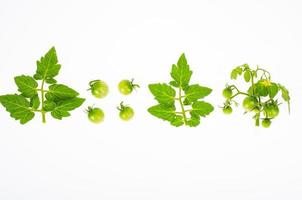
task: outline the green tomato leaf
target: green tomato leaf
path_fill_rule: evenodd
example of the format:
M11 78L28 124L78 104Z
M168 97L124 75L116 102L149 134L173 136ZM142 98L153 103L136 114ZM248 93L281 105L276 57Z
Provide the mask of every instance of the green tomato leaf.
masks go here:
M179 115L178 117L175 113L175 106L168 106L160 104L153 106L148 109L148 112L152 115L158 118L168 121L173 125L175 126L180 124L179 120L180 122Z
M30 99L30 107L35 108L33 109L38 109L40 105L40 100L38 95L35 96Z
M63 100L70 99L77 97L79 94L79 93L65 85L61 84L54 84L50 86L49 87L48 91L45 96L47 100L55 101L55 102Z
M243 70L242 67L243 66L238 66L236 69L238 75L242 75Z
M166 84L162 84L158 83L159 84L151 84L149 85L149 89L153 95L154 95L156 100L161 104L172 105L174 105L176 92L175 91L172 87Z
M11 117L17 120L20 120L20 123L23 124L27 123L29 121L34 118L35 115L33 111L32 113L30 106L30 103L24 96L20 95L12 95L8 94L10 95L4 95L0 96L0 102L6 109L10 114Z
M284 100L285 101L290 101L289 91L283 86L284 85L279 84L278 85L282 93L282 97Z
M273 99L277 94L279 90L279 88L277 84L275 83L271 83L271 84L268 88L268 93L270 98Z
M257 95L257 90L256 92L257 85L255 84L251 86L250 86L247 92L249 95L254 95L254 91L255 91L255 95Z
M199 125L200 123L200 116L193 113L193 115L191 112L191 119L190 117L187 121L188 126L193 127L195 127Z
M248 64L244 64L241 66L245 69L243 70L249 70L250 68Z
M169 84L174 87L178 87L178 85L176 81L170 81Z
M37 68L36 73L34 76L36 79L41 80L39 79L46 80L52 78L58 75L61 66L58 62L55 48L53 47L38 61L37 62Z
M230 75L232 80L233 78L234 80L237 79L237 76L241 75L243 71L243 69L241 69L246 67L240 66L237 67L231 71L231 75Z
M72 99L64 100L60 102L57 103L55 108L51 111L51 115L55 118L60 120L64 117L66 117L70 116L69 110L70 111L71 111L81 106L85 100L86 99L80 98L74 98Z
M197 101L192 104L192 108L191 115L198 116L196 115L204 117L205 116L210 114L214 109L214 107L210 104L206 102L202 101Z
M170 122L171 124L172 125L176 127L182 126L184 123L183 117L179 115L176 115L174 119Z
M237 78L237 73L236 69L233 69L231 72L231 76L230 74L231 79L236 80Z
M46 100L44 103L44 108L43 109L48 112L51 111L53 111L56 107L56 103L50 100Z
M172 86L184 88L189 84L192 73L192 72L190 69L186 59L185 54L182 54L179 59L176 66L175 63L172 67L171 76L174 80L175 82L171 83L174 85Z
M288 112L290 112L290 99L289 92L283 85L279 84L278 85L280 89L282 94L281 95L285 102L286 101L288 104Z
M49 77L44 81L49 84L54 84L58 82L53 78L49 78Z
M193 84L195 85L191 85L185 90L185 94L186 98L185 101L188 102L187 104L193 102L197 100L205 97L209 95L212 91L212 89L198 85L199 84Z
M70 115L71 114L67 111L61 110L55 110L51 112L52 117L56 119L60 120L64 117L69 117Z
M42 80L43 79L42 75L38 74L36 74L32 77L36 80Z
M248 70L246 70L244 74L244 80L247 82L249 82L251 78L251 72Z
M186 106L188 106L192 104L187 98L185 100L184 98L183 104Z
M37 95L37 90L38 84L35 79L30 76L20 75L22 76L19 76L15 77L15 82L18 87L18 89L24 97L28 97L29 98L33 97Z

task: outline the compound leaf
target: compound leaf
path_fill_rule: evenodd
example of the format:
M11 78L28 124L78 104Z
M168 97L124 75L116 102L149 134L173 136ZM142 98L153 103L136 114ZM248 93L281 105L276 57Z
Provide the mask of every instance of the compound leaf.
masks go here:
M192 74L184 54L182 54L178 60L177 64L172 65L172 69L170 74L173 80L169 82L169 85L157 83L158 84L150 84L149 88L151 92L155 97L159 104L151 107L147 110L150 114L156 117L170 122L170 124L177 127L184 125L194 127L200 124L200 117L209 114L214 108L210 104L203 102L199 102L198 100L208 95L212 92L212 89L205 87L201 86L198 84L189 85ZM181 110L177 112L176 110L175 103L176 101L179 102ZM186 113L190 110L191 118L187 118ZM191 110L186 109L187 106L192 106ZM174 91L173 87L178 88ZM176 91L178 92L176 96Z

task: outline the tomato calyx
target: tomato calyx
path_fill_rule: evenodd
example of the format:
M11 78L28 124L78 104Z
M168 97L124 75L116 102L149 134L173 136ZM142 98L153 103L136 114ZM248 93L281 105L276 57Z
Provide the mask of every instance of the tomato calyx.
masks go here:
M140 88L140 86L138 84L134 83L134 79L132 78L130 82L131 87L135 90L136 88Z
M127 105L124 105L124 104L123 100L119 105L118 107L117 105L117 109L120 111L122 111L126 108L130 106Z

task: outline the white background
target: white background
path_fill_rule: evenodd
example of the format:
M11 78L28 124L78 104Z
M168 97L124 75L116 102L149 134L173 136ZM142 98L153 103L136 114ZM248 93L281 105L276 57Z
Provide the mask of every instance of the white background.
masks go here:
M46 125L42 124L40 115L23 127L12 119L1 105L0 114L0 200L75 200L79 199L130 200L205 199L256 200L302 199L302 139L301 130L302 100L301 63L302 41L302 6L299 0L207 1L133 1L65 1L59 0L33 1L0 0L0 94L13 93L17 90L12 77L22 74L33 74L36 68L35 61L45 54L51 46L55 45L62 68L58 80L75 88L87 99L84 106L72 113L72 117L59 121L48 116ZM231 68L247 62L252 66L260 65L271 72L273 80L288 86L292 99L292 112L288 116L286 106L282 105L280 117L274 120L270 129L256 128L250 115L244 115L240 106L231 116L225 116L218 107L224 102L220 92L228 81ZM171 64L175 63L182 52L185 52L193 72L192 81L213 88L213 93L205 99L215 105L215 111L196 128L176 128L148 114L146 109L156 103L146 87L149 83L169 81ZM89 80L102 79L110 85L110 96L101 100L95 99L86 91ZM129 97L124 97L117 92L117 83L124 78L134 78L142 87ZM98 125L91 124L83 110L92 103L106 111L105 123ZM122 99L136 110L136 117L130 122L121 122L115 107Z

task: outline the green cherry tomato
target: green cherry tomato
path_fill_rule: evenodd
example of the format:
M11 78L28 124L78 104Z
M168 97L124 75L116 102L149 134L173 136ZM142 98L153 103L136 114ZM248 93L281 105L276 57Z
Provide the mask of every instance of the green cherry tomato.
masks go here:
M278 105L277 105L274 103L270 103L264 106L264 112L268 118L274 118L279 114L279 110Z
M139 88L139 85L133 83L134 80L132 78L131 82L130 80L123 80L119 82L118 87L119 90L122 94L127 95L131 94L133 90L133 89L138 88Z
M109 91L108 85L103 81L99 80L93 80L95 81L91 81L89 84L90 88L88 89L91 90L92 95L96 97L97 98L102 98L106 97Z
M231 114L233 110L231 106L225 106L223 109L224 114L228 115Z
M265 118L264 120L263 118L262 125L264 128L269 128L271 124L271 120L267 118Z
M232 96L232 89L228 87L224 89L222 93L223 95L226 99L230 99Z
M88 113L88 119L92 122L97 124L102 122L104 119L104 113L102 109L98 108L88 107L87 111Z
M247 97L244 99L242 104L245 110L249 112L249 111L253 110L258 103L257 99L254 97L248 96L250 97Z
M120 112L119 111L119 116L122 120L127 121L131 120L132 119L134 115L134 111L131 107L123 105L123 102L121 102L119 107L117 108Z

